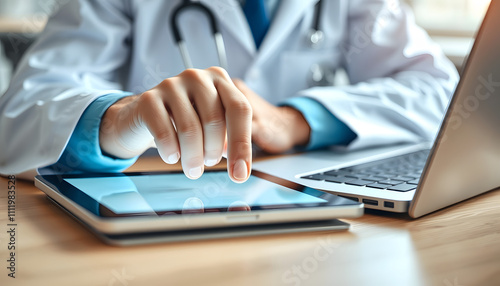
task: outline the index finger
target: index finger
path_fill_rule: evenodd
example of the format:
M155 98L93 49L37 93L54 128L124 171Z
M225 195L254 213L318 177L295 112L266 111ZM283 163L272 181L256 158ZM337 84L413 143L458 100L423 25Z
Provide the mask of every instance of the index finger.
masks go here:
M238 183L246 181L249 176L251 168L251 159L252 155L251 140L252 109L247 99L233 83L226 72L226 71L220 68L211 68L214 75L214 83L223 104L225 111L227 130L228 145L227 149L228 171L232 180Z

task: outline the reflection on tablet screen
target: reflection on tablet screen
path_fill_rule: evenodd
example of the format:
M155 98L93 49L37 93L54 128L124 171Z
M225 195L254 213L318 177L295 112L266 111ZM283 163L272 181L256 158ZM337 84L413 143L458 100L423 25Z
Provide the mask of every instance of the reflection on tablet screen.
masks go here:
M183 173L175 174L107 177L73 178L65 178L64 180L80 190L116 214L144 213L178 211L185 211L203 209L225 208L231 210L244 210L251 207L262 207L274 205L283 205L317 203L322 203L326 200L278 185L252 175L248 181L242 184L238 184L231 181L225 172L208 172L196 180L188 180Z

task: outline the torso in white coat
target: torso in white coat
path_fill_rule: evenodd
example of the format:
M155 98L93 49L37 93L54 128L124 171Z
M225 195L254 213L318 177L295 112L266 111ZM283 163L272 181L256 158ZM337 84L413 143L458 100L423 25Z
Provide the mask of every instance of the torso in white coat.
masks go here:
M296 95L298 91L309 88L310 68L313 64L325 64L334 69L342 64L342 43L346 33L347 15L347 1L325 1L321 17L322 23L321 27L326 36L324 42L317 48L312 48L308 36L309 29L313 28L314 6L316 1L282 1L268 32L257 53L254 42L244 14L236 1L222 0L220 1L203 1L214 13L219 22L226 47L228 62L228 72L232 77L244 79L247 84L260 95L272 103L277 103L288 97ZM184 68L180 53L173 39L170 26L171 12L179 1L134 1L133 12L133 51L138 52L133 54L129 80L125 89L139 93L151 88L165 78L179 74ZM194 9L181 14L179 21L179 28L186 41L189 53L196 68L205 68L219 64L213 35L209 27L206 15ZM166 11L152 15L151 11Z
M214 11L224 38L228 61L228 71L231 77L243 79L252 89L268 101L277 104L292 96L308 96L321 102L336 116L347 124L359 136L350 144L351 148L402 141L432 140L458 78L455 69L421 29L414 25L413 20L395 1L354 0L323 0L320 28L324 34L324 42L317 48L312 48L307 38L313 23L315 0L281 0L268 32L257 52L245 17L237 0L204 0L205 4ZM164 79L178 74L185 68L171 33L170 20L172 9L181 1L147 0L129 0L85 1L70 1L49 23L46 30L21 64L9 90L0 99L0 147L10 153L0 155L0 173L15 173L50 164L57 160L81 114L96 97L115 91L128 91L138 94L152 88ZM214 41L205 15L197 11L187 11L181 15L179 23L195 68L204 68L219 64ZM310 68L313 64L322 64L334 70L340 67L345 69L353 86L309 88ZM18 134L6 139L13 131Z

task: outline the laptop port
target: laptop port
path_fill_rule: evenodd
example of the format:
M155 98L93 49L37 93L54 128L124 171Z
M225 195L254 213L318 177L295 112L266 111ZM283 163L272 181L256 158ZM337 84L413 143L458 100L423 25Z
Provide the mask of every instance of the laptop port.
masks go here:
M394 202L392 202L384 201L384 207L390 208L394 208Z
M339 196L341 197L352 200L358 202L359 202L359 199L355 197L340 195Z
M372 205L376 206L378 205L378 201L369 199L362 199L362 202L368 205Z

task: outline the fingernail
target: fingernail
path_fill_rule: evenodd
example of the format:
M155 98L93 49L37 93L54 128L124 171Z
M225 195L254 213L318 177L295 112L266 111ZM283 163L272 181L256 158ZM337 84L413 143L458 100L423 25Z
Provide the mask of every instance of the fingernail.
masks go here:
M218 160L214 159L207 159L209 160L205 160L205 165L210 167L216 165L218 162Z
M244 160L240 159L238 160L237 160L233 168L233 177L236 179L241 181L246 179L248 175L248 171L246 162Z
M202 168L200 167L194 167L196 168L191 168L188 173L190 178L195 179L199 178L202 174Z
M179 152L176 152L176 153L169 155L167 159L169 164L173 164L177 163L180 157L180 156Z

